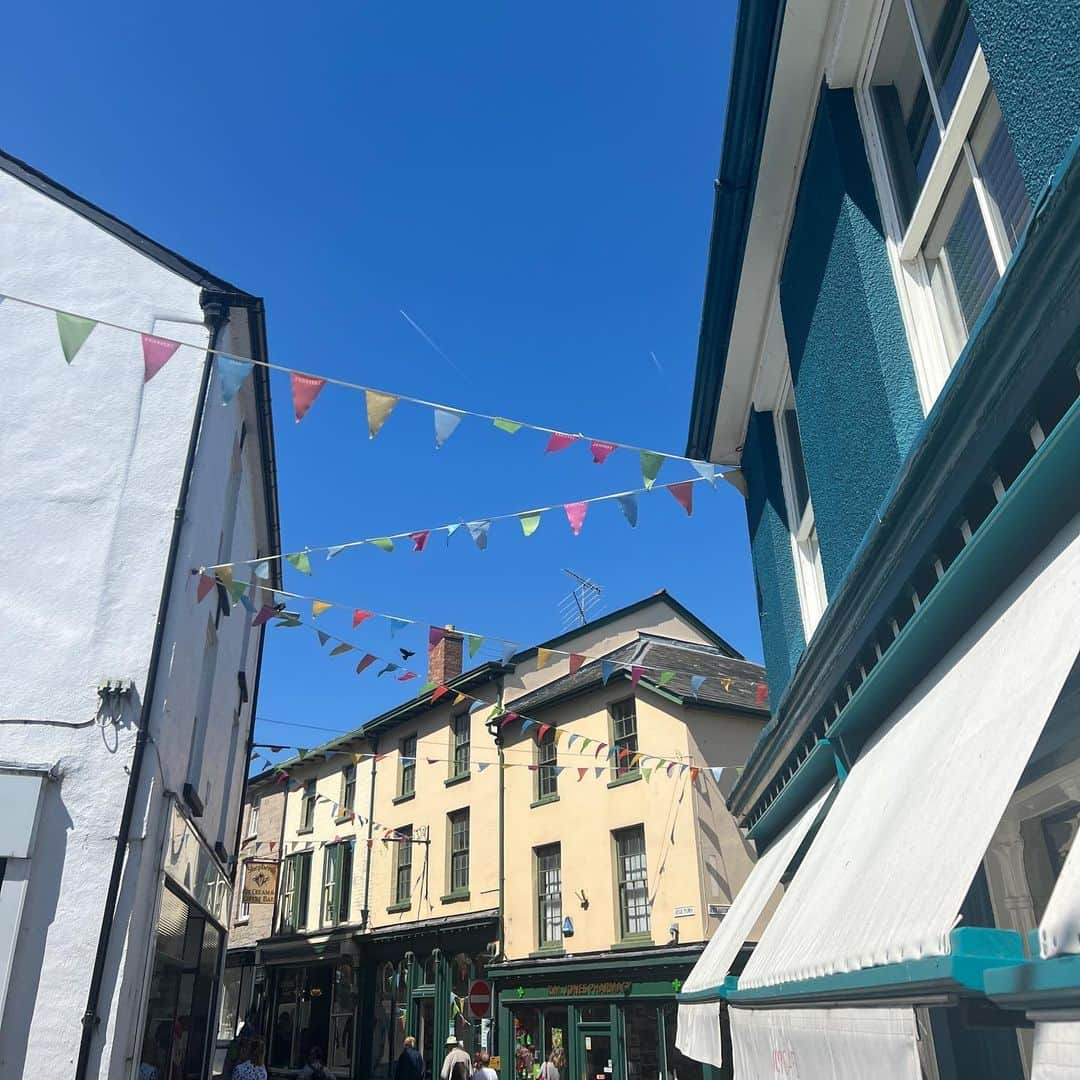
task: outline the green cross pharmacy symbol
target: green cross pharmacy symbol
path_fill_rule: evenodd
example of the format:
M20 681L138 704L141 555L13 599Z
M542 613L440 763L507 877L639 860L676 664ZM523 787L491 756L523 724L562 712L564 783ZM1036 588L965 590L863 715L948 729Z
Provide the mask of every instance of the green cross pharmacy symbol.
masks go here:
M671 985L674 992L677 994L679 993L683 985L682 981L677 978L671 981Z
M519 999L525 997L525 989L520 986L515 990L516 994Z

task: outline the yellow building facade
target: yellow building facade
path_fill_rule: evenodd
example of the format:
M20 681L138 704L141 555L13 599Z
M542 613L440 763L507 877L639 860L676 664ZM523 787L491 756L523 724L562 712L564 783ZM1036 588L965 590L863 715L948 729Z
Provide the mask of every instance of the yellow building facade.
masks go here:
M702 1067L675 1060L674 1029L665 1035L665 1010L752 866L752 855L724 807L724 795L766 720L759 669L663 592L540 646L461 674L461 637L449 631L430 656L435 689L282 767L288 779L273 935L260 944L270 1069L286 1076L319 1044L338 1078L389 1080L405 1034L415 1034L426 1061L439 1070L448 1036L497 1055L503 1079L535 1080L543 1058L553 1052L574 1072L625 1080L644 1067L694 1078Z

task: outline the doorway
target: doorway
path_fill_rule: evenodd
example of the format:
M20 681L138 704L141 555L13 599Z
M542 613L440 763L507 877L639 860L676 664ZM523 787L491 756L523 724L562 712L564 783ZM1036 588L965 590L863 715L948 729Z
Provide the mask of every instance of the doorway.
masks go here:
M613 1080L614 1074L613 1043L610 1025L602 1027L583 1026L578 1029L578 1050L577 1059L580 1064L580 1073L576 1080Z
M437 1044L435 1037L435 1004L433 996L416 997L417 1021L416 1025L418 1048L424 1060L425 1078L431 1078L440 1069L445 1048ZM439 1060L434 1059L436 1054L440 1055Z

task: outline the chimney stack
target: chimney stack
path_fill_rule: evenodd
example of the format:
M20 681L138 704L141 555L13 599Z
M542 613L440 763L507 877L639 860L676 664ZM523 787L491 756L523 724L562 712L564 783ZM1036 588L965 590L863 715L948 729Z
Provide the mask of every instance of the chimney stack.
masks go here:
M429 647L428 660L428 680L438 685L444 685L460 675L463 669L463 636L454 630L452 625L446 626L440 639Z

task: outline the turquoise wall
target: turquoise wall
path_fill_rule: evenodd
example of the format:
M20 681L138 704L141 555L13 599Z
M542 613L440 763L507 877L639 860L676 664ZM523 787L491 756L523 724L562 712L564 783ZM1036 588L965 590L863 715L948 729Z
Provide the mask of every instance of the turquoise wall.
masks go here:
M780 298L805 460L828 594L834 595L859 544L922 425L923 415L852 91L823 89L805 162L780 282Z
M792 556L791 542L782 487L772 414L767 412L751 412L741 463L748 487L747 513L764 657L771 700L775 705L789 681L805 645Z
M968 0L968 4L1028 191L1034 202L1056 169L1080 127L1080 3L1075 0Z

